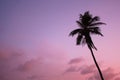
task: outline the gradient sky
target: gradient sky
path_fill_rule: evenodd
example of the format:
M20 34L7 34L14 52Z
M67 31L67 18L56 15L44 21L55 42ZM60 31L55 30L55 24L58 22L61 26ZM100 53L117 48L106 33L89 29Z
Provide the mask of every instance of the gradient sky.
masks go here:
M119 49L120 41L119 43L120 38L119 33L120 35L120 22L119 18L120 10L120 0L0 0L0 80L96 80L100 80L89 50L86 46L75 46L75 37L69 37L68 34L74 29L78 27L75 21L78 20L80 12L82 15L84 12L89 10L93 16L100 16L102 22L104 22L108 25L102 25L101 28L104 37L93 35L93 40L95 44L98 49L98 51L93 50L97 60L101 68L105 78L105 80L120 80L120 63L119 65L120 59L120 47Z

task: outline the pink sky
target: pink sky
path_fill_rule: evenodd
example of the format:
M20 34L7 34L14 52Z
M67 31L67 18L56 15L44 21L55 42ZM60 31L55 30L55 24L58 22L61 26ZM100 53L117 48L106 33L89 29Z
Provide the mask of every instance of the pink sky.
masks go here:
M75 37L69 37L68 35L73 29L77 28L77 24L74 22L79 19L79 14L89 10L92 15L96 16L100 16L102 22L104 22L108 25L101 26L102 33L104 34L104 37L97 36L93 35L93 40L95 44L99 51L94 51L97 60L104 74L105 80L120 80L120 69L119 71L120 66L119 61L120 53L119 42L120 38L119 33L120 35L120 24L119 16L120 12L119 5L120 1L118 0L81 0L24 0L0 0L0 57L0 80L96 80L100 80L97 71L90 53L89 49L85 45L84 47L75 45Z

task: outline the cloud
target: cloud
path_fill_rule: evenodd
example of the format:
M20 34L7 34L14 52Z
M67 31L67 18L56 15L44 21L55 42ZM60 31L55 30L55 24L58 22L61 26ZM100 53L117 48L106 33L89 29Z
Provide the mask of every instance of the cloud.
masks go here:
M120 80L120 77L116 77L118 78L115 78L115 80Z
M87 75L88 80L100 80L100 78L97 70L95 65L83 65L84 59L82 58L77 58L71 59L68 63L67 61L65 62L69 65L68 66L61 64L63 62L59 62L64 58L58 56L56 57L58 58L53 58L57 56L54 55L48 56L48 55L44 56L40 56L30 59L25 59L27 58L26 55L28 53L23 53L22 51L18 50L10 49L12 48L6 49L7 48L1 49L0 47L0 80L47 80L51 79L54 80L56 79L55 76L61 74L62 72L62 71L66 73L71 73L67 75L73 74L73 75L75 78L74 74L77 74L83 77ZM104 75L106 80L120 80L119 73L115 73L113 69L112 68L108 68L102 71ZM50 49L50 51L41 52L41 54L49 53L47 54L51 55L50 54L52 51L54 54L58 52ZM82 62L82 64L78 64ZM66 68L67 66L67 70ZM89 76L91 77L88 77Z
M36 68L36 67L41 65L42 63L41 59L39 58L37 59L32 59L28 61L27 61L23 64L18 67L19 72L20 71L24 71L25 72L30 71ZM41 67L40 66L40 68L41 68Z
M17 73L15 69L17 68L17 66L23 62L24 62L24 59L23 59L25 55L24 54L24 53L19 50L18 51L11 48L2 47L2 49L0 46L0 80L11 80L9 79L13 80L17 80L15 79L20 80L21 78L20 79L21 75L18 74L20 73ZM23 75L22 77L24 78Z
M65 71L64 73L74 72L78 72L80 70L79 65L76 65L80 63L85 59L81 58L75 58L71 59L68 63L68 67L69 66Z
M83 58L73 58L75 59L71 59L68 64L77 64L83 61Z
M84 61L84 59L80 58L73 58L75 59L71 59L68 64L70 64L67 66L69 66L65 71L65 73L73 73L73 71L76 75L79 71L80 75L80 76L84 76L85 79L90 80L101 80L100 76L96 67L95 64L89 65L82 64L80 65L70 65L73 64L78 64ZM120 72L115 72L113 68L111 67L107 67L107 68L103 70L101 69L105 80L120 80Z
M95 65L91 65L89 66L84 66L80 67L80 72L82 75L86 75L94 72L95 70L96 72L96 66Z
M45 77L37 75L33 75L29 77L28 76L28 80L40 80Z
M12 49L0 48L0 61L3 61L17 58L23 56L23 53L19 51L19 52Z
M39 74L41 76L45 76L50 75L48 76L59 74L63 73L62 72L61 70L63 70L65 66L64 63L66 62L64 61L68 62L64 59L64 51L58 48L56 49L51 48L53 47L48 47L44 45L45 47L45 49L42 45L41 48L38 50L40 51L39 54L37 52L37 57L36 57L33 59L28 60L24 62L25 63L19 65L17 69L19 72L22 72L34 75L38 75Z
M35 65L31 65L33 64L32 61L29 61L25 62L22 66L21 64L18 68L19 71L25 71L23 72L30 71L33 67Z
M28 78L28 79L33 80L39 79L38 78L38 76L34 75L29 77Z
M65 72L68 72L66 73L71 72L78 72L79 71L77 66L72 66L68 68Z
M45 73L48 69L47 70L45 69L49 67L48 64L46 68L45 66L47 65L43 65L44 61L43 62L43 58L29 59L27 59L26 53L24 53L21 51L16 49L16 50L9 48L0 48L0 80L40 80L42 75L46 74ZM33 76L30 76L31 75Z
M111 68L107 68L107 69L103 71L104 76L106 80L112 80L117 76L119 76L119 73L115 73L113 69Z
M96 71L96 66L94 65L89 65L91 66L80 64L82 65L70 65L73 64L77 64L84 61L84 59L82 58L73 58L75 59L71 59L68 64L71 64L68 66L71 66L67 68L65 72L69 73L70 72L80 72L80 74L85 75L92 73L94 73L95 69Z
M118 79L119 80L120 78L116 76L119 76L119 73L115 73L113 69L109 67L109 68L108 68L102 71L105 80L117 80ZM88 80L101 80L101 79L99 74L98 71L95 71L94 74L88 78ZM117 77L117 78L116 77ZM116 79L115 78L116 78Z

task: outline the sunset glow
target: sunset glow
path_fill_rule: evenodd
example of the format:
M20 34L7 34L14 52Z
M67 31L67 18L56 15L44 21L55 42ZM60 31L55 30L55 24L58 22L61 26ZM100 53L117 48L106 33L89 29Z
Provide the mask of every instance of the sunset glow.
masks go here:
M90 0L0 0L0 80L100 80L98 72L95 66L90 52L87 46L76 46L76 37L69 37L69 34L72 30L77 28L78 26L75 21L79 19L79 14L83 14L85 11L89 11L94 16L99 16L102 22L105 22L107 25L100 26L102 32L104 37L93 35L92 36L93 41L98 50L98 51L93 50L96 58L102 70L105 80L120 80L120 51L119 42L120 38L119 33L120 35L120 22L119 18L120 12L120 0L94 0L96 1Z

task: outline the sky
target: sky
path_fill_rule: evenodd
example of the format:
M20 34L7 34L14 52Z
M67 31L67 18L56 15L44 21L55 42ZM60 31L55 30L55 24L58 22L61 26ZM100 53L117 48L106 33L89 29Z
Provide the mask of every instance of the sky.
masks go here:
M90 52L86 45L84 46L76 46L76 37L68 37L69 33L74 29L79 28L75 21L79 19L79 14L83 14L85 11L89 11L94 16L99 16L102 22L108 24L100 26L101 30L105 37L103 37L96 35L91 35L95 45L98 49L97 51L93 50L95 56L104 76L105 80L120 80L120 69L119 71L120 66L119 61L120 53L119 42L120 38L119 33L120 35L120 22L119 17L120 11L119 6L120 0L0 0L0 80L100 80L100 78Z

